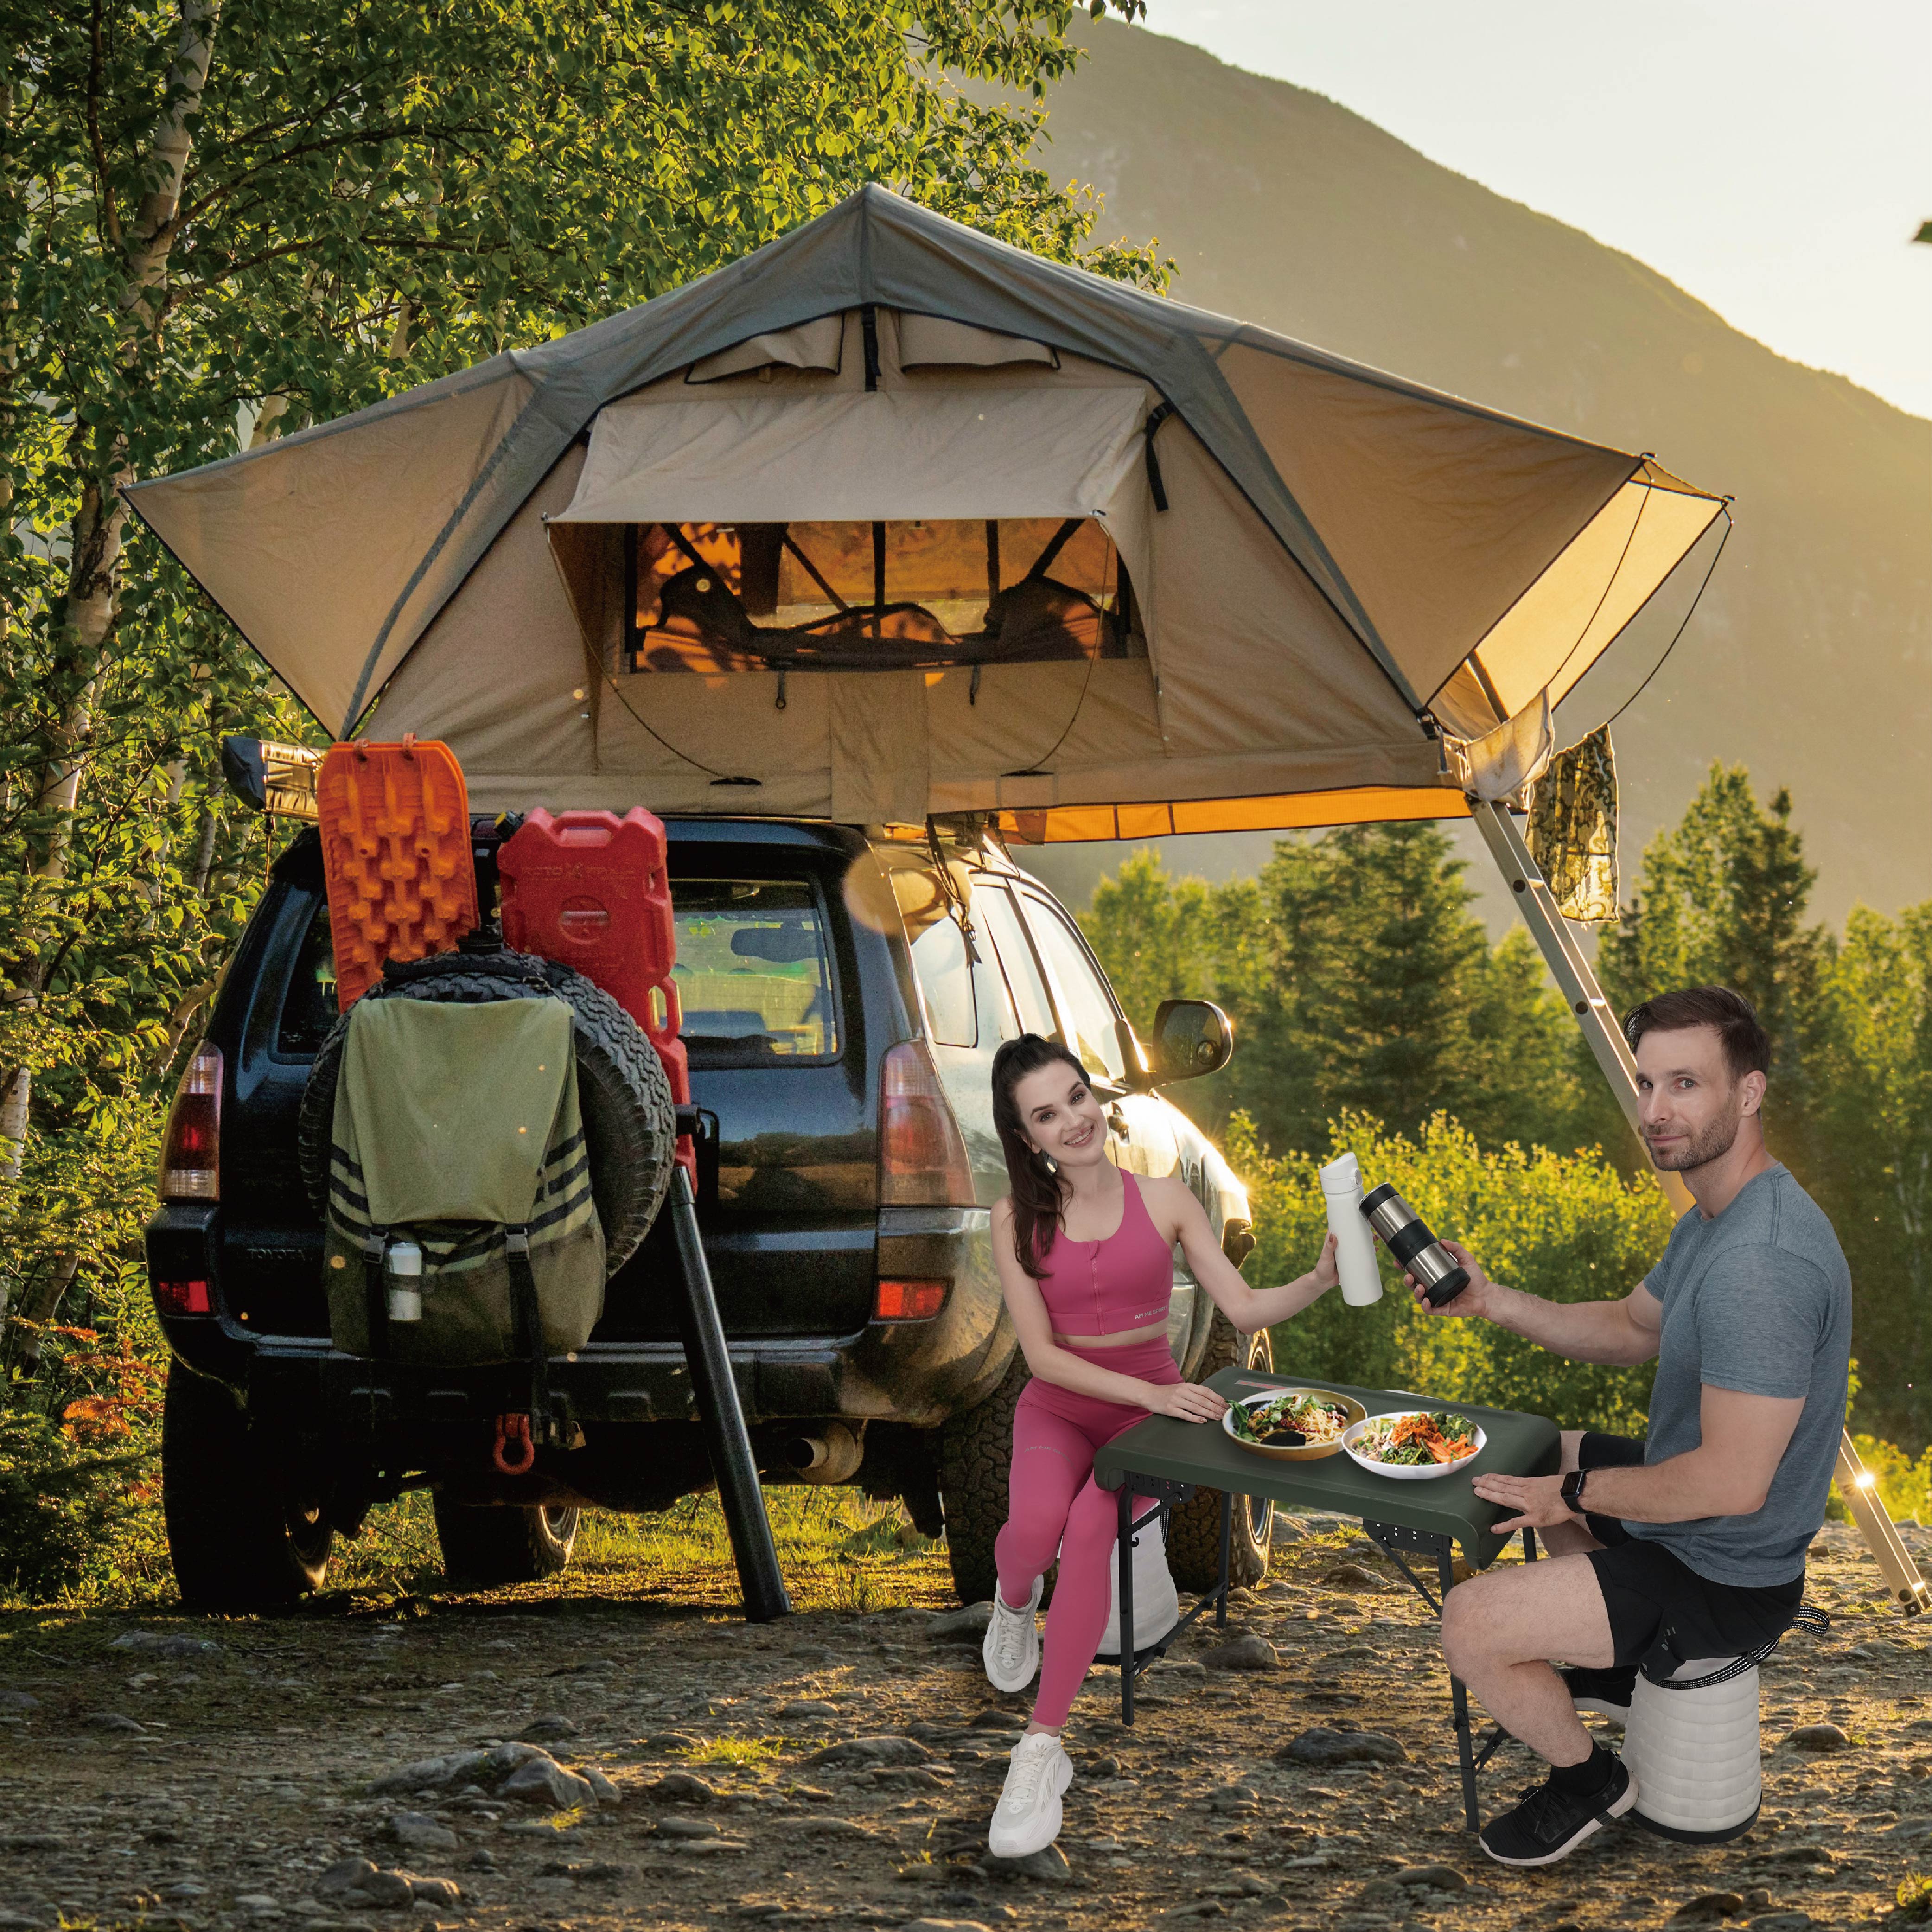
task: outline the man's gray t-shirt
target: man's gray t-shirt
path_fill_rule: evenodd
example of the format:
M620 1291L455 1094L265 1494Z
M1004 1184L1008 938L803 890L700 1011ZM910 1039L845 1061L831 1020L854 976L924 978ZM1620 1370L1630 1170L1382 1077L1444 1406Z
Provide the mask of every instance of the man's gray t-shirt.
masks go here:
M1701 1385L1781 1399L1804 1398L1804 1406L1761 1508L1754 1514L1666 1523L1624 1522L1631 1535L1662 1543L1698 1574L1714 1582L1755 1588L1790 1582L1803 1570L1808 1547L1822 1522L1846 1414L1851 1328L1851 1287L1848 1267L1830 1222L1784 1166L1777 1162L1748 1183L1723 1213L1707 1221L1694 1206L1675 1226L1664 1256L1645 1283L1663 1306L1660 1345L1649 1414L1646 1463L1654 1465L1701 1445Z

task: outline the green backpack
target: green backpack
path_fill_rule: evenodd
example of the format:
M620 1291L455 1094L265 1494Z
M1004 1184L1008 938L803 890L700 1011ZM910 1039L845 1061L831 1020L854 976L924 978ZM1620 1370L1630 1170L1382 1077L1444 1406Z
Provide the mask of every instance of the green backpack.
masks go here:
M325 1243L325 1270L333 1346L350 1354L431 1366L531 1362L542 1406L545 1358L581 1347L603 1311L605 1245L593 1199L578 1095L572 1009L560 1000L542 996L461 1003L404 998L361 1000L350 1013L334 1106Z

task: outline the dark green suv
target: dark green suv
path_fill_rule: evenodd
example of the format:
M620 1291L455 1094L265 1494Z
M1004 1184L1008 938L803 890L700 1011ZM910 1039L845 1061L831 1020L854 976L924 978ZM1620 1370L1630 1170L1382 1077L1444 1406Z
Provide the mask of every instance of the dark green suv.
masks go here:
M998 1043L1024 1030L1059 1036L1079 1054L1105 1100L1123 1166L1187 1178L1238 1262L1250 1246L1246 1194L1215 1148L1158 1088L1222 1064L1232 1044L1224 1017L1202 1002L1175 1002L1143 1050L1070 916L992 841L932 843L813 820L668 820L684 1036L700 1117L700 1223L754 1451L766 1483L858 1483L872 1496L902 1497L921 1532L946 1534L956 1580L968 1601L991 1594L993 1537L1004 1518L1011 1409L1027 1372L1004 1312L991 1253L988 1208L1006 1184L990 1113L990 1064ZM170 1142L214 1142L164 1175L163 1202L146 1234L154 1295L173 1353L164 1433L165 1508L177 1577L190 1604L223 1610L285 1601L321 1582L333 1534L408 1487L431 1487L447 1567L467 1581L513 1582L562 1567L581 1506L655 1510L710 1484L671 1297L663 1290L670 1232L662 1222L610 1282L604 1316L586 1347L549 1368L581 1428L579 1447L544 1450L527 1475L502 1474L488 1454L487 1391L458 1370L393 1378L379 1408L367 1400L369 1364L332 1349L321 1275L322 1233L297 1162L297 1117L311 1060L337 1014L319 842L307 833L286 853L226 973L208 1034L193 1063ZM1171 1329L1188 1373L1266 1358L1267 1337L1238 1338L1177 1264ZM1171 1554L1182 1582L1205 1582L1215 1556L1218 1497L1178 1512ZM1266 1564L1268 1516L1237 1510L1236 1574L1252 1581Z

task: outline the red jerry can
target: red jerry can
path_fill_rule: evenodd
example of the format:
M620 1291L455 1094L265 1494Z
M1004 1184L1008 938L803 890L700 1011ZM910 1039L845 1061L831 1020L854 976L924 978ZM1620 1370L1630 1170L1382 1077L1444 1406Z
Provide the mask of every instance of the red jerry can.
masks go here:
M642 1028L664 1066L675 1101L688 1104L690 1090L686 1052L678 1035L682 1016L671 973L676 956L676 938L666 866L667 837L660 820L643 808L633 808L621 819L609 811L567 811L554 816L541 808L532 811L498 854L502 928L508 946L568 964L612 995ZM680 1155L689 1163L688 1144L680 1141Z

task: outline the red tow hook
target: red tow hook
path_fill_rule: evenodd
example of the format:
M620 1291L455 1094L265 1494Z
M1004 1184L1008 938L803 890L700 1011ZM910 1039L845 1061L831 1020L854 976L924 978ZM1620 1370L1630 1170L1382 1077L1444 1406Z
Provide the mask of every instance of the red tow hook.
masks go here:
M497 1417L492 1459L496 1469L506 1474L518 1475L528 1472L534 1464L535 1449L528 1413L513 1412ZM520 1452L519 1460L512 1460L511 1451Z

